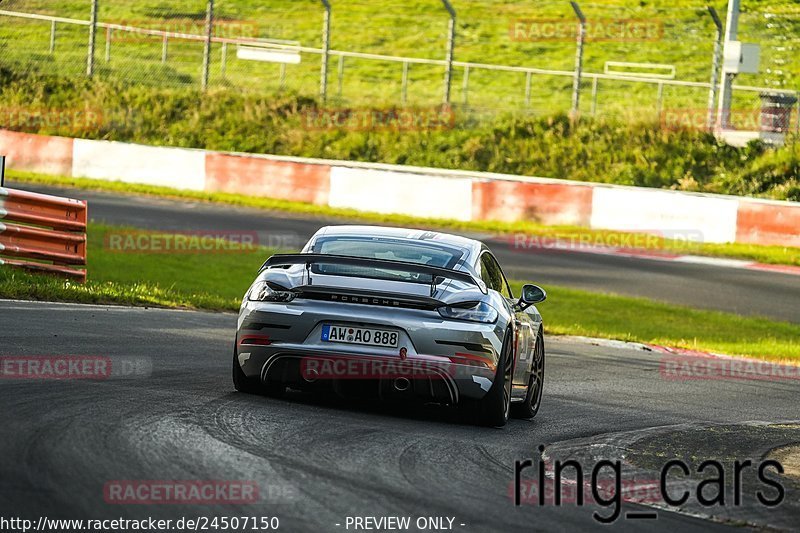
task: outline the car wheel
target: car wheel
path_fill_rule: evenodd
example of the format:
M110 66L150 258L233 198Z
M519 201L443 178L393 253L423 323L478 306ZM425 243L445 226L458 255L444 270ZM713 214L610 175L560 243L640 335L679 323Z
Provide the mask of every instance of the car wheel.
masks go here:
M497 369L494 381L490 389L477 406L476 418L479 425L491 427L500 427L505 426L509 418L511 401L511 390L514 361L512 347L512 335L509 331L506 336Z
M512 410L514 417L518 418L529 419L535 417L541 404L544 381L545 353L543 333L540 329L536 342L533 358L532 369L526 396L524 402L512 405Z
M240 366L238 359L236 348L234 347L232 370L232 375L234 387L236 391L251 394L258 394L263 391L257 378L250 378L245 375Z

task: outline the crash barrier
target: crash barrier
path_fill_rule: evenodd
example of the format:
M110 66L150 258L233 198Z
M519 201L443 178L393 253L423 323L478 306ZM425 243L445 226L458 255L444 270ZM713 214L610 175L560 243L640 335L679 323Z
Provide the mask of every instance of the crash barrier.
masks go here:
M733 242L800 247L800 203L523 176L392 165L147 146L116 142L43 136L0 130L0 153L8 154L8 168L58 175L120 181L200 191L244 194L358 210L467 221L482 220L518 221L528 220L547 225L573 225L599 229L645 232L668 236L690 235L705 242Z
M24 268L36 272L53 274L84 282L86 278L86 269L81 267L86 265L86 238L87 203L82 201L0 187L0 265Z

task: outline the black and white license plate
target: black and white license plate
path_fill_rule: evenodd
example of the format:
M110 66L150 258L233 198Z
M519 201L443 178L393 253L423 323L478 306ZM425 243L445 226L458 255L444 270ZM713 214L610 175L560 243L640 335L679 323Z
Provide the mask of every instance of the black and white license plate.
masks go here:
M376 329L345 326L327 325L323 325L322 329L321 340L324 342L332 342L354 344L384 347L398 347L398 333L394 331Z

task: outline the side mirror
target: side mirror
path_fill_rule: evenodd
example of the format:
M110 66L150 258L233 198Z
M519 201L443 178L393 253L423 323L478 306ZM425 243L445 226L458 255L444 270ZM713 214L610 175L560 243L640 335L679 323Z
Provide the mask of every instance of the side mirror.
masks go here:
M518 310L523 310L532 305L545 301L547 297L546 292L541 287L531 284L527 284L522 287L522 293L517 304Z

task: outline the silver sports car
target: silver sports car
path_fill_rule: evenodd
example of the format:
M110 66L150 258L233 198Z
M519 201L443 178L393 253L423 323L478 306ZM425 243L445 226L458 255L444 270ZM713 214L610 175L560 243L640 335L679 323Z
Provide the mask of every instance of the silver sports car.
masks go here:
M233 361L233 380L236 390L278 396L288 388L304 390L328 389L349 396L432 402L457 406L479 425L504 426L510 414L524 418L536 416L542 397L545 358L542 318L534 305L546 299L544 290L534 285L525 285L519 298L515 298L498 262L486 245L476 240L430 231L364 226L334 226L321 228L298 254L273 255L264 264L241 304Z

